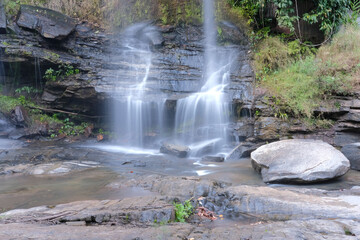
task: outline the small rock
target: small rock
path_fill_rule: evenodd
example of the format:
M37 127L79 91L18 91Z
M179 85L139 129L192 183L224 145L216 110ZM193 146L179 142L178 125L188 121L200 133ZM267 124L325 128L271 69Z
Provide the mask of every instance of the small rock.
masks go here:
M29 120L29 118L27 112L23 106L16 106L14 110L11 113L11 121L18 127L26 127Z
M252 143L246 142L240 144L231 151L226 158L228 160L237 160L241 158L245 158L250 157L251 152L255 151L259 146L260 145Z
M163 144L160 149L160 152L176 156L182 158L186 158L190 151L190 148L186 146L177 145L168 143L163 143Z
M209 162L224 162L225 158L221 156L206 156L202 158L202 161Z

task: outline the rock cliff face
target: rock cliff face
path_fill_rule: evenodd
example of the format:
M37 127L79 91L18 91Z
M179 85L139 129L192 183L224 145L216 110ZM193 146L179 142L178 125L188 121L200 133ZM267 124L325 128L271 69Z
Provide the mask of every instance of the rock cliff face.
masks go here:
M99 116L103 117L109 113L109 103L114 95L119 97L127 95L137 73L132 71L134 63L127 54L124 46L126 31L121 33L106 33L100 30L94 29L87 23L80 23L75 26L74 21L58 13L41 8L22 6L16 22L8 25L8 34L0 35L0 45L5 72L0 73L5 79L4 91L10 92L17 88L24 86L32 86L40 89L42 93L38 96L40 101L49 108L78 113L92 117ZM149 98L163 96L167 99L169 111L173 111L176 100L201 89L204 62L203 45L204 38L202 26L191 25L179 27L155 25L145 23L139 27L137 34L145 36L149 41L152 54L152 59L146 91ZM254 74L250 65L248 40L243 32L230 23L222 22L219 26L222 30L221 42L234 53L234 67L231 71L231 83L226 88L229 98L239 111L249 112L253 104L253 94ZM62 66L71 66L80 72L68 76L60 76L54 81L44 79L45 71L50 68L56 71ZM140 72L146 72L146 66L139 65L135 68ZM115 85L122 89L114 92ZM55 33L54 28L60 31Z
M128 58L124 46L124 36L127 32L107 33L93 28L85 22L76 24L65 16L58 15L39 28L40 20L34 26L34 19L43 18L35 8L24 6L16 22L7 25L7 34L0 34L1 59L0 74L4 83L3 92L13 92L17 88L24 86L32 86L43 91L38 96L39 100L49 108L78 113L92 117L104 117L112 111L108 106L114 95L114 85L122 90L116 92L117 97L126 96L137 72L130 71L135 63ZM331 107L319 108L315 113L326 119L334 121L334 126L326 129L310 127L296 119L287 119L279 117L271 102L260 89L254 89L254 73L250 64L249 43L243 32L228 22L221 22L218 26L222 29L219 41L236 53L234 68L231 71L231 83L226 88L229 99L233 104L233 122L230 127L232 139L241 142L247 140L244 150L248 157L250 149L254 149L254 145L286 138L315 138L337 146L360 142L360 119L358 93L348 97L339 96L326 105ZM189 25L180 27L156 25L145 23L139 29L137 34L145 36L150 44L152 55L152 61L146 90L150 99L161 96L167 99L167 111L173 111L177 100L199 90L203 72L203 31L201 26ZM59 77L56 81L44 80L46 69L58 70L61 65L73 66L80 73ZM66 33L47 34L59 25L67 29ZM146 67L138 64L136 68L140 71L146 71ZM64 27L64 20L69 25ZM56 39L49 39L51 34ZM26 12L27 18L22 17ZM241 150L238 154L243 155Z

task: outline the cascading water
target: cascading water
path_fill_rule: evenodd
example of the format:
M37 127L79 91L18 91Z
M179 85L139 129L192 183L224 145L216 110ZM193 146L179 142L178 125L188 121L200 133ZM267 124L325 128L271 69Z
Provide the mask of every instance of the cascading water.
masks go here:
M146 138L150 138L155 135L159 135L162 129L163 109L164 109L165 99L156 99L148 94L147 83L151 68L153 54L151 50L151 44L149 41L149 34L158 34L156 28L145 23L142 23L134 25L126 30L123 35L122 44L122 53L116 61L122 61L128 68L120 70L119 76L127 76L128 78L126 85L130 85L126 89L122 89L120 85L124 85L123 79L119 79L120 83L117 87L121 88L117 92L126 92L126 96L117 96L115 102L115 115L114 126L117 137L121 145L142 148L147 147Z
M175 112L169 113L166 107L167 96L161 94L157 73L152 67L152 62L156 55L152 50L154 34L159 34L156 28L148 23L139 23L128 28L122 35L120 54L113 60L123 66L119 71L119 78L115 88L114 128L120 144L124 146L143 148L159 147L160 140L168 142L189 146L191 150L190 157L196 157L204 155L219 153L227 143L230 106L225 89L230 81L230 73L232 62L236 57L231 49L216 46L217 28L215 23L214 6L214 0L204 0L204 57L203 76L200 90L186 97L177 100ZM170 125L172 130L168 131Z
M229 51L216 46L216 28L214 10L214 4L213 0L204 0L204 21L205 49L204 58L205 64L203 76L204 76L204 83L200 91L188 97L178 100L177 105L175 121L175 137L177 142L184 145L190 146L191 152L191 156L197 156L205 154L213 154L221 151L221 148L227 144L227 128L229 120L229 116L230 108L229 104L226 100L226 95L223 89L229 84L231 61L235 57Z

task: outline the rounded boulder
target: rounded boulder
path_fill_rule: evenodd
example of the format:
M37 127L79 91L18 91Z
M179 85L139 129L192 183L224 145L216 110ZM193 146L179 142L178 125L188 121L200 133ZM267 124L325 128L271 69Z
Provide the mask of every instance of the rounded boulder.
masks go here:
M350 162L341 152L329 144L322 141L312 140L294 139L292 140L286 140L275 142L262 146L253 152L251 153L252 165L254 169L261 173L264 182L269 183L306 183L319 182L336 178L345 174L350 169Z

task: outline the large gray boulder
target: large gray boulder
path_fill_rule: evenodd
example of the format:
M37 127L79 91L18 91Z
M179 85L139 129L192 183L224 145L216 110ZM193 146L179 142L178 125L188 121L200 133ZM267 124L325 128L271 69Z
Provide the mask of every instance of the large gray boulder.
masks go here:
M251 153L252 164L255 169L256 170L261 173L264 182L269 183L289 183L293 182L300 183L307 183L323 181L339 177L345 174L350 169L350 162L342 153L327 143L322 141L294 139L295 140L285 140L272 143L263 146Z
M25 5L21 5L20 11L19 11L17 19L17 25L25 28L35 30L41 34L45 38L52 39L61 40L67 37L74 30L76 26L75 21L71 18L58 12L49 9L33 6Z
M351 167L351 169L358 170L360 170L360 143L354 143L346 145L340 151L349 159Z

